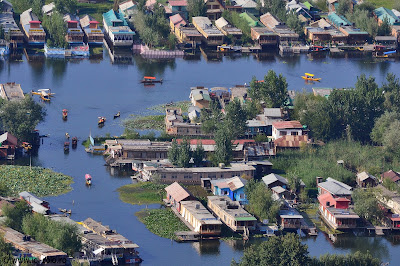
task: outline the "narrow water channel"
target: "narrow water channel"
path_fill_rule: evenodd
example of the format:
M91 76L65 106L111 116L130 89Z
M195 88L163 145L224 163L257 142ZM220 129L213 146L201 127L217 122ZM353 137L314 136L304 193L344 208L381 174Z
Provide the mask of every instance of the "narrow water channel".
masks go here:
M56 94L50 103L46 105L47 113L46 120L38 126L41 134L48 134L49 138L44 138L38 154L32 158L32 164L47 167L74 177L73 191L60 196L46 198L51 204L53 210L60 208L72 209L72 219L81 221L89 217L100 221L138 244L141 256L144 260L143 265L161 265L165 264L182 265L229 265L233 257L237 261L243 253L243 241L219 241L179 244L152 234L136 218L134 213L143 208L158 208L160 205L140 206L133 206L120 201L116 189L131 182L128 173L113 172L105 166L103 157L85 153L83 146L79 144L76 150L70 150L69 154L64 154L63 147L66 132L82 141L86 138L91 130L93 136L109 133L113 136L123 133L121 122L131 114L141 114L149 112L148 107L172 101L188 100L190 87L197 86L213 87L218 86L230 87L236 84L248 83L253 75L261 80L270 68L285 76L291 90L302 90L311 91L312 87L352 87L361 73L374 76L379 84L383 82L387 73L392 71L400 78L400 61L375 61L371 58L362 58L358 56L345 56L337 58L301 55L282 57L275 55L233 57L224 57L219 60L208 60L202 56L195 57L190 60L179 59L164 61L149 61L133 56L128 64L114 64L105 50L102 59L72 59L68 60L37 58L29 61L25 55L18 59L13 58L0 61L0 82L15 82L20 83L24 92L44 88L51 88ZM333 244L324 233L319 233L317 238L304 238L303 242L307 244L311 255L315 257L328 252L335 253L344 253L369 250L375 256L394 265L400 261L400 243L399 236L385 237L357 237L351 236L341 237ZM166 81L161 85L146 87L139 83L144 75L153 75ZM315 84L305 84L301 77L304 72L313 73L322 78L322 82ZM89 189L85 185L83 176L89 172L93 178L93 184ZM104 116L108 118L104 127L100 129L97 125L97 116ZM69 110L68 121L63 121L61 111L64 107ZM113 120L112 115L121 111L121 118ZM18 162L25 165L29 164L29 158Z

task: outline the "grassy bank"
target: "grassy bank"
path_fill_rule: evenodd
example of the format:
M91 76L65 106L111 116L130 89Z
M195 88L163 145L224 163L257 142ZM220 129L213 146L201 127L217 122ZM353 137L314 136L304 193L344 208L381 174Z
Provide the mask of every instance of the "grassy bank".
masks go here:
M113 8L113 1L108 0L101 3L92 4L86 3L78 3L77 8L77 9L79 13L78 14L82 16L86 14L90 15L91 16L96 20L102 24L103 20L102 14L107 12L111 9Z
M118 191L120 194L120 199L124 202L136 205L144 204L148 204L161 203L162 201L162 197L165 197L165 189L166 185L161 184L157 184L149 182L140 182L142 183L132 184L126 185L119 188Z
M160 130L160 131L164 130L165 126L164 119L165 119L165 115L149 115L145 116L139 115L131 115L130 118L126 119L123 123L125 127L129 130Z
M315 177L320 176L326 178L331 177L351 185L355 183L355 173L362 171L366 171L373 175L377 176L382 172L391 169L400 171L400 164L399 160L392 156L388 156L382 148L368 145L362 145L358 142L336 141L317 148L306 148L298 150L286 151L282 152L270 161L273 163L273 172L289 177L295 175L299 177L304 181L308 188L312 188L316 186ZM338 160L344 160L344 167L337 164Z
M177 231L189 231L185 224L169 209L162 208L164 209L145 209L140 211L135 214L141 222L145 224L146 228L151 232L161 237L171 239L177 240L177 239L174 233Z
M374 4L377 8L382 6L390 9L394 8L395 4L398 0L368 0L367 2Z
M8 187L10 195L16 196L23 191L28 191L33 193L40 197L59 195L70 191L73 181L72 177L52 171L52 170L39 167L17 166L4 165L0 167L0 182Z
M167 107L167 104L163 104L154 106L147 108L150 110L156 111L161 113L165 113L165 109L166 107L173 108L179 108L181 109L183 113L187 112L189 107L191 104L191 102L189 101L179 101L177 102L169 103Z

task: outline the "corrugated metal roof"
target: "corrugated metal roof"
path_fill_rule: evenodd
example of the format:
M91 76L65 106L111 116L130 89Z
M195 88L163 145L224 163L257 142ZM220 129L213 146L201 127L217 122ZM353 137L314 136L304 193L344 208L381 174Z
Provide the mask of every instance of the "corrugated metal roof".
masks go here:
M188 191L177 183L178 182L175 182L173 183L165 188L165 189L169 195L173 196L172 197L175 201L179 202L191 196L190 192Z
M272 173L268 175L263 177L262 179L264 183L268 186L268 185L273 183L274 182L279 181L287 185L288 184L288 180L285 178L281 176L274 173Z
M280 122L275 122L271 125L277 129L294 129L303 128L302 124L298 121L278 121Z
M361 181L363 181L369 178L374 179L372 180L376 180L378 179L374 176L364 171L364 172L359 173L357 174L357 178Z
M328 178L327 181L319 183L318 186L326 190L332 194L333 195L350 195L352 194L352 190L353 188L343 183L332 178Z
M307 143L308 139L308 136L306 135L286 135L274 140L274 143L276 147L287 148L299 148L302 142L303 143Z
M388 19L390 25L396 24L400 23L400 19L393 13L393 11L384 7L380 7L374 10L375 15L379 18L377 19L379 19L383 21L385 18Z

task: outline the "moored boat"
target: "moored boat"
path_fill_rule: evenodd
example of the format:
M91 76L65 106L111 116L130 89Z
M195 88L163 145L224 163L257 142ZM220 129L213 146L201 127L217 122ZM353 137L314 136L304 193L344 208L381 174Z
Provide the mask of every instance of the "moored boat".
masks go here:
M68 152L69 151L69 147L70 143L68 142L64 142L64 152Z
M76 148L78 140L77 137L73 137L72 140L72 148Z
M118 113L114 115L114 119L121 117L120 116L120 111L118 111Z
M92 178L90 174L86 174L85 177L86 185L90 186L92 182Z
M98 125L100 126L104 126L104 124L106 120L106 118L101 116L102 117L98 117Z

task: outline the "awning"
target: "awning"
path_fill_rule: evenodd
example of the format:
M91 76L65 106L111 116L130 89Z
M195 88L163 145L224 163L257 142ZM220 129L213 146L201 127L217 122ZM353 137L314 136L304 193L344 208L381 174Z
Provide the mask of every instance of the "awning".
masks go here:
M103 251L104 251L104 248L100 248L98 249L93 251L94 254L97 255Z

